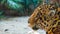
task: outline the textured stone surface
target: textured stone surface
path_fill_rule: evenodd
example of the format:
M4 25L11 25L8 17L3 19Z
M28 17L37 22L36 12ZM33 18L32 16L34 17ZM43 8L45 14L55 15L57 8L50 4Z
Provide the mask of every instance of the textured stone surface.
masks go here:
M16 18L11 18L4 20L0 21L0 34L28 34L28 32L32 30L32 29L28 27L28 23L27 22L29 17L14 17ZM39 33L41 34L45 34L45 32L41 30L39 30Z

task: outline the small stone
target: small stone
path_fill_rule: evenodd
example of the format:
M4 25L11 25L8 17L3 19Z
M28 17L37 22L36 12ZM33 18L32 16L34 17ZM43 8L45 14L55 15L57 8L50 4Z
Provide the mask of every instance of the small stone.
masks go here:
M5 29L5 31L8 31L8 29Z

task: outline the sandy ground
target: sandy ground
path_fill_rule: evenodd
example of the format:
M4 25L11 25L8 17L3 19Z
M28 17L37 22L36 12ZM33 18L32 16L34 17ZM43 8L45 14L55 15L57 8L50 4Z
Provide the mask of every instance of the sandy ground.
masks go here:
M0 34L28 34L28 32L32 30L29 26L28 28L28 22L27 22L29 17L16 17L14 18L9 18L5 20L0 21ZM45 31L41 30L39 30L37 31L41 34L45 34Z

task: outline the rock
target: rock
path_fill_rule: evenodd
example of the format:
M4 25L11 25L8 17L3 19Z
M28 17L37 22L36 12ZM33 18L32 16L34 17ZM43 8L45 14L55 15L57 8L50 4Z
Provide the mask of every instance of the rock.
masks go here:
M39 32L35 31L29 31L28 34L39 34Z

